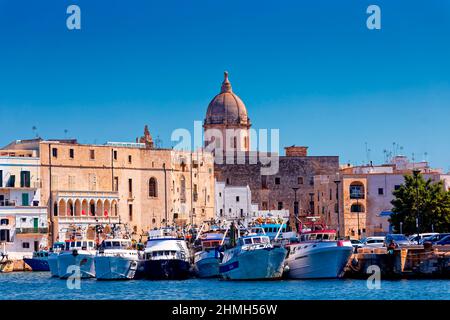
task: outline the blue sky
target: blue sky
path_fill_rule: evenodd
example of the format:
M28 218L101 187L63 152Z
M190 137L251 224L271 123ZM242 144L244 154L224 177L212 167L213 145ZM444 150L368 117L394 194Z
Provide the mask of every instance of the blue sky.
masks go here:
M403 153L409 156L414 152L417 160L423 160L425 151L433 166L450 170L450 0L417 1L345 0L336 1L198 0L132 0L128 1L56 0L34 1L0 0L0 146L13 140L33 137L32 127L36 126L40 135L47 138L66 137L73 137L84 143L102 143L106 141L132 141L142 133L144 124L148 124L154 137L159 136L165 147L171 146L170 135L175 128L193 129L193 120L203 120L209 100L219 92L224 70L228 70L233 88L246 104L254 128L279 128L281 145L308 145L311 155L339 155L343 164L348 161L357 164L367 161L365 142L371 150L370 159L378 163L384 160L383 149L392 149L393 142L403 146ZM382 9L382 29L373 31L366 29L366 7L377 3ZM82 30L70 31L66 28L66 7L71 4L79 4L82 16Z

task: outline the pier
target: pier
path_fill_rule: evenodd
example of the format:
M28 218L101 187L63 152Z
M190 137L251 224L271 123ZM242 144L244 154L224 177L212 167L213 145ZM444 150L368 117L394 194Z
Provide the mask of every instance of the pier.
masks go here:
M375 266L379 266L381 273L381 277L385 279L402 279L425 278L450 278L450 245L437 246L433 247L427 243L425 246L419 245L395 249L393 253L388 253L386 248L368 248L358 249L357 253L353 254L346 268L344 278L366 278L374 272L368 267Z

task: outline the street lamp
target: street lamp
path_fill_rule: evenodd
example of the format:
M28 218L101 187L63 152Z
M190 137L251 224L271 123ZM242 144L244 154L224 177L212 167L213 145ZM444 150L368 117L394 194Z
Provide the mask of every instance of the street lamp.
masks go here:
M338 180L335 180L334 182L336 185L336 199L337 217L337 234L338 240L340 237L340 214L339 197L339 183L342 181Z
M361 237L360 224L359 214L360 214L359 200L359 196L358 194L356 201L357 216L358 232L358 239L359 241Z
M299 208L297 200L297 190L300 188L296 187L292 187L292 189L294 192L294 214L297 218L299 213Z
M419 237L420 239L419 232L419 194L418 177L420 173L420 170L416 169L412 171L414 172L413 173L416 181L416 221L417 243L418 244L420 244Z

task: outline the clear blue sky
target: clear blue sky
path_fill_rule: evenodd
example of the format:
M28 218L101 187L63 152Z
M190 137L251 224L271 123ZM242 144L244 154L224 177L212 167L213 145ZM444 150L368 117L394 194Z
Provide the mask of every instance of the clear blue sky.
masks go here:
M40 135L45 138L65 137L64 130L83 143L102 143L106 141L132 141L142 133L144 124L148 124L154 137L159 136L166 147L171 146L170 135L174 128L192 128L194 120L203 120L208 103L219 90L224 70L229 70L233 89L246 103L254 128L280 128L281 146L296 144L309 146L311 155L339 155L342 162L361 163L366 160L365 142L371 150L371 159L377 163L383 160L383 149L392 149L393 141L404 147L404 154L409 156L414 152L420 161L427 151L431 165L449 170L450 163L450 0L409 1L355 0L326 1L222 0L148 0L136 1L50 0L40 1L0 0L0 146L13 140L33 137L32 127L36 126ZM69 4L79 4L82 12L82 31L69 31L66 27L66 9ZM366 9L369 4L378 4L382 11L382 31L371 31L366 28Z

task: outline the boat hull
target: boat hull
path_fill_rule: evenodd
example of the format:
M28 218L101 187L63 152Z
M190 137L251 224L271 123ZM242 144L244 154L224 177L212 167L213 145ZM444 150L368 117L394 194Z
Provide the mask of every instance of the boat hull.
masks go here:
M222 278L229 280L254 280L277 279L281 278L283 272L284 262L287 253L286 249L279 247L274 248L267 248L255 250L243 251L237 256L224 263L220 264L219 269Z
M288 278L299 279L310 279L333 278L339 278L343 272L346 265L351 256L353 249L351 246L327 246L329 247L317 248L313 248L310 250L299 250L296 255L290 256L287 260L289 270L287 274Z
M65 279L75 274L69 267L74 266L78 266L80 271L80 278L91 278L95 277L95 270L94 255L81 253L77 254L69 253L63 253L58 256L58 274L60 278Z
M209 278L218 277L220 276L219 267L219 259L214 257L209 257L198 260L195 265L196 266L197 276L200 278Z
M138 268L138 260L125 257L115 256L95 256L95 273L97 280L127 280L134 279L136 272Z
M159 260L146 260L144 263L144 278L152 280L182 280L186 279L190 277L190 265L187 261L178 259L161 259Z
M49 255L47 262L48 263L50 272L52 277L59 277L58 260L58 254L54 253Z
M31 271L50 271L49 265L47 259L43 259L27 258L23 258L24 262L33 270Z

